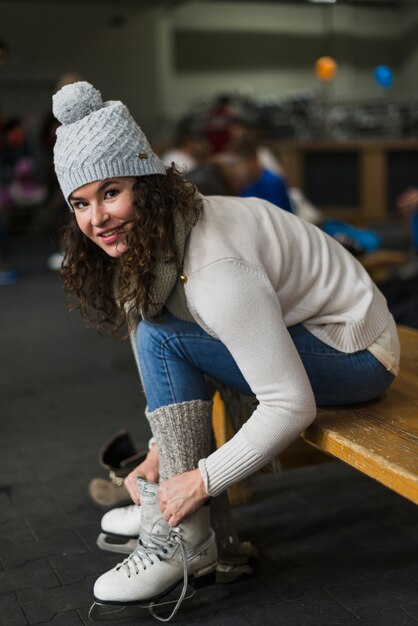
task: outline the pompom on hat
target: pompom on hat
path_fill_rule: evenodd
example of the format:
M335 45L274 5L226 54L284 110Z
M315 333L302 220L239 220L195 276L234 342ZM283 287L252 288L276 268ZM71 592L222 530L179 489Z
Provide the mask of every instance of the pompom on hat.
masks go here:
M100 92L87 82L81 81L64 86L53 97L53 114L62 125L57 130L54 151L54 164L57 177L64 197L70 207L69 198L70 194L83 185L99 180L115 177L142 176L156 174L166 174L166 168L158 157L152 150L144 134L130 114L126 106L121 101L111 101L103 102Z

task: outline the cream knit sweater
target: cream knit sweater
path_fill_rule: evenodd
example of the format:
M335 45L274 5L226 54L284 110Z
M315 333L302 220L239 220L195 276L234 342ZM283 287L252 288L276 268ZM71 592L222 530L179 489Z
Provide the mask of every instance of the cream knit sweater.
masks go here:
M314 226L262 200L212 196L204 198L202 216L191 232L186 246L184 262L185 290L188 308L198 324L227 347L259 402L257 409L234 437L207 458L200 461L199 466L209 494L215 496L232 484L258 470L287 446L313 421L316 411L313 393L302 363L286 328L301 323L321 341L343 352L351 353L367 348L380 336L390 319L386 301L360 264L338 243Z

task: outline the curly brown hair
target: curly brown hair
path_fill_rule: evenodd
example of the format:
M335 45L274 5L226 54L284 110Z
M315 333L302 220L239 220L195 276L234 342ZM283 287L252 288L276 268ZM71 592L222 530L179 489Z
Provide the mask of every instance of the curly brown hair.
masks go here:
M118 335L127 318L124 306L129 302L129 308L146 313L155 304L152 300L151 291L155 277L154 272L158 259L163 259L181 269L181 251L176 249L175 226L175 212L180 213L186 223L195 224L200 217L200 203L194 185L184 180L173 165L164 176L158 174L138 177L132 189L134 214L132 227L126 234L127 251L116 259L109 256L80 231L74 213L70 213L62 234L62 246L64 258L60 274L64 282L64 289L71 299L70 309L79 308L86 325L94 327L103 334ZM115 285L116 275L118 299L115 299Z

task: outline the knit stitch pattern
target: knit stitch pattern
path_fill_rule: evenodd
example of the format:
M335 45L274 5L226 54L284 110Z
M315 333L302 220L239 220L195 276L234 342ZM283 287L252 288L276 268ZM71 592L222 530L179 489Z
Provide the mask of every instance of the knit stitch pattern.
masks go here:
M89 83L81 81L62 88L53 98L53 113L62 124L57 130L57 137L54 149L54 162L56 174L64 197L71 208L68 198L73 191L86 184L96 181L113 177L140 176L156 174L166 175L166 168L151 148L146 137L129 112L126 106L120 101L103 102L100 93Z
M198 400L176 403L160 407L152 412L146 411L146 415L158 448L160 463L160 481L166 480L174 476L197 468L199 460L206 456L210 453L212 428L211 427L212 401Z

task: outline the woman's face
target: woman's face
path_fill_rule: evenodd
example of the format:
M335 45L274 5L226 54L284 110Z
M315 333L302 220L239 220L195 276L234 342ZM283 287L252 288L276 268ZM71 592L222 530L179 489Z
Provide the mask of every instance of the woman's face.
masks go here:
M74 210L75 218L80 229L90 240L101 248L110 256L116 258L125 253L127 249L126 240L126 234L131 228L134 214L133 205L133 195L132 188L136 181L135 177L116 177L86 184L79 188L70 195L69 200Z

